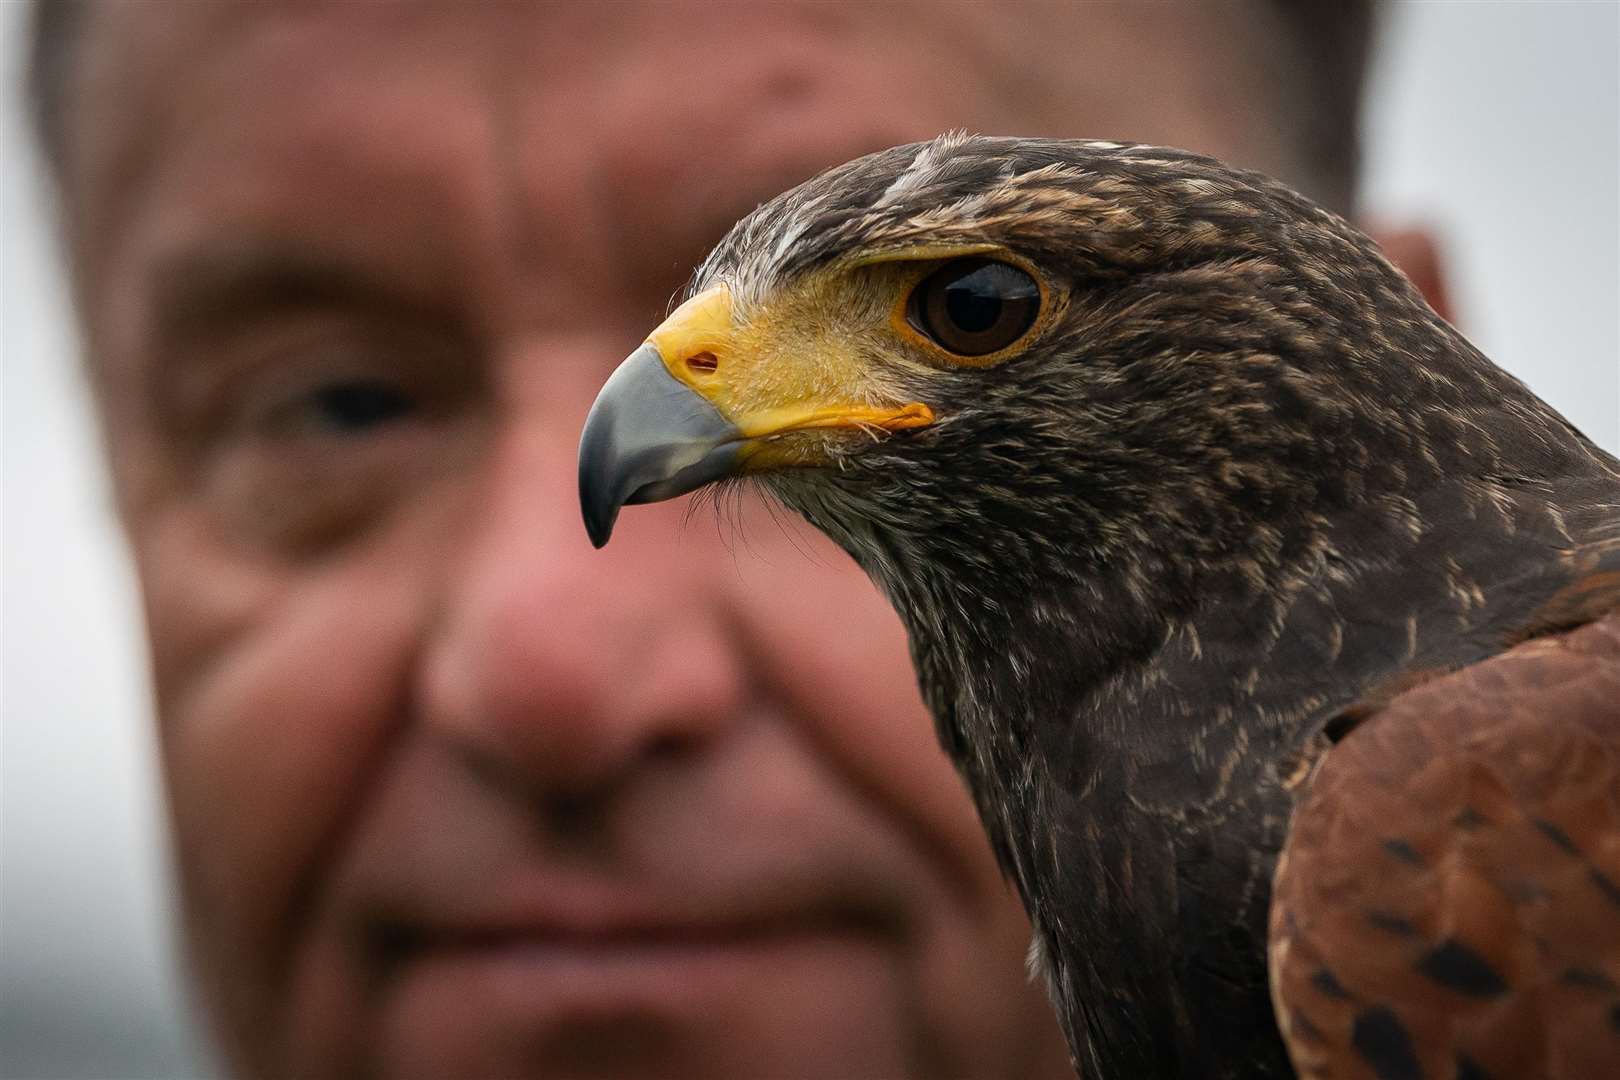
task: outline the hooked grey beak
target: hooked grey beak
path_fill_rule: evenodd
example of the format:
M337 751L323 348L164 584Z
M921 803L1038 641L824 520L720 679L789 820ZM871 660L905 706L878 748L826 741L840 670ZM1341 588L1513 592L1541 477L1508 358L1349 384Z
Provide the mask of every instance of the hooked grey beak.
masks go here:
M581 436L579 455L579 491L585 526L594 546L601 549L610 537L619 510L622 505L660 501L684 494L735 471L744 437L714 406L670 375L655 347L649 343L635 350L610 376L589 412Z

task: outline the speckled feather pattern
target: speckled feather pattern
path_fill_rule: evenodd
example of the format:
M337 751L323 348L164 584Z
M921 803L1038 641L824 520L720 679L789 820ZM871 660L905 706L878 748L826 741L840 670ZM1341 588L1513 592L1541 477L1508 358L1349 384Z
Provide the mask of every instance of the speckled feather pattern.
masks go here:
M951 137L879 153L832 169L741 220L696 273L693 290L726 283L741 321L860 256L933 244L997 244L1037 267L1063 310L1019 355L991 368L930 367L876 358L873 383L934 408L937 424L887 439L828 442L826 467L766 474L764 486L844 546L888 594L907 626L921 690L1038 933L1038 956L1078 1064L1088 1077L1282 1077L1293 1072L1271 1006L1266 959L1272 876L1302 784L1328 750L1335 719L1387 701L1420 674L1463 669L1571 620L1549 616L1591 580L1620 570L1620 466L1441 320L1363 234L1274 181L1181 151L1110 143Z

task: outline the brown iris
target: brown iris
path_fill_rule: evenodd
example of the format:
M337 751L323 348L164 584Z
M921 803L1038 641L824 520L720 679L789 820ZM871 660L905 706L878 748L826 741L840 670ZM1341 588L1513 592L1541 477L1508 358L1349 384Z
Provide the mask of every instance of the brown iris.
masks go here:
M919 282L908 300L907 319L917 329L947 351L963 357L976 357L994 353L1018 341L1033 325L1039 312L1041 295L1037 283L1026 271L1007 263L981 258L962 258L947 263Z

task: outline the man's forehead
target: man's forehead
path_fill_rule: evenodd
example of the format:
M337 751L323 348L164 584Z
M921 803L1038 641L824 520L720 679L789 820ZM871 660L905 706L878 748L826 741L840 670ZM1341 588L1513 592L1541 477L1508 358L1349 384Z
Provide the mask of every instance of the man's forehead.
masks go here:
M166 174L150 186L184 190L193 221L223 221L279 197L292 209L348 224L392 177L418 203L438 186L447 204L469 194L447 190L446 164L455 163L455 183L507 187L508 224L535 248L568 248L572 239L554 230L582 218L632 252L649 232L692 231L687 258L754 203L833 161L954 127L1128 136L1229 154L1238 138L1209 119L1190 58L1165 56L1162 18L1127 7L1090 21L1048 9L1010 13L997 5L664 4L466 5L318 3L174 6L162 20L136 18L143 5L112 5L95 21L86 57L91 75L79 128L85 181L77 215L95 237L153 171ZM415 208L449 223L457 209L444 205ZM1124 66L1146 92L1123 93ZM1163 77L1142 80L1143 65L1163 67Z
M792 59L794 41L820 38L901 78L932 71L935 92L976 100L1005 116L1026 116L1047 128L1088 121L1154 129L1111 133L1149 142L1186 121L1189 100L1208 105L1206 91L1218 87L1216 106L1245 96L1244 32L1248 4L1056 6L1044 4L935 3L929 0L872 5L803 0L758 4L667 0L493 5L446 4L430 1L355 4L346 0L286 0L261 4L191 4L166 7L159 19L143 4L99 4L90 31L96 83L127 122L133 109L184 92L199 70L253 41L284 56L306 78L323 65L354 66L371 53L399 49L414 40L421 64L469 62L492 80L565 94L572 85L604 120L625 103L613 95L627 80L607 69L629 55L649 71L631 86L661 85L665 104L685 102L710 85L735 85L763 65ZM790 93L794 86L771 75L768 90ZM771 38L771 47L735 48L741 41ZM755 103L745 98L727 103L737 113ZM1108 134L1050 130L1049 134Z

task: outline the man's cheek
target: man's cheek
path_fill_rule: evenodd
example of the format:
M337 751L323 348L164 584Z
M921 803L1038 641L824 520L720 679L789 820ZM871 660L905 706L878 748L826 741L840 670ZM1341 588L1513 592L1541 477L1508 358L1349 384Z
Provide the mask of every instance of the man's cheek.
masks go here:
M389 746L410 712L411 666L431 599L432 544L380 543L334 557L315 569L287 570L275 587L259 590L250 613L235 611L212 650L196 655L161 688L163 756L186 898L204 965L243 964L260 979L300 943L300 920L322 888L352 809L365 798ZM196 636L201 628L187 623L231 606L221 598L170 590L167 610L151 608L153 638ZM198 594L239 577L227 567L192 567Z
M744 522L749 548L764 555L739 565L737 605L753 627L749 638L757 643L779 686L795 697L796 713L815 719L819 744L846 774L854 775L896 814L911 819L953 853L958 871L995 884L997 875L965 789L942 750L918 689L904 630L891 606L847 555L799 520L773 520L762 506L750 509Z

